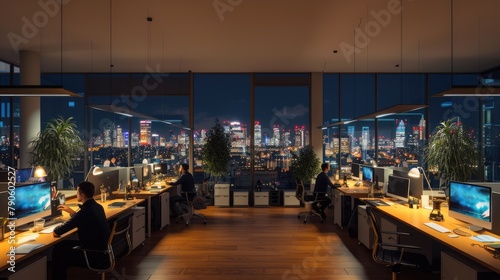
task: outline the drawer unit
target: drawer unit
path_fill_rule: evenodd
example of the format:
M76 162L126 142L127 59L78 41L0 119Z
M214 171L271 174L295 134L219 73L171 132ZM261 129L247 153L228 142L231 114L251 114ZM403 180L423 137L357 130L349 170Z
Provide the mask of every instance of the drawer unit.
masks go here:
M269 206L269 192L254 192L254 206Z
M248 206L248 199L249 197L248 192L242 191L237 191L233 192L233 206Z
M135 206L137 207L132 207L131 210L134 214L132 218L132 223L130 231L132 244L132 248L134 249L145 241L145 220L146 222L145 215L146 215L144 207L139 207Z
M295 196L295 191L283 191L283 206L288 207L292 206L295 207L300 207L300 202Z
M217 206L230 206L230 188L229 184L215 184L214 189L214 205Z
M366 205L358 205L358 241L369 249L372 249L374 237L370 219L366 211Z

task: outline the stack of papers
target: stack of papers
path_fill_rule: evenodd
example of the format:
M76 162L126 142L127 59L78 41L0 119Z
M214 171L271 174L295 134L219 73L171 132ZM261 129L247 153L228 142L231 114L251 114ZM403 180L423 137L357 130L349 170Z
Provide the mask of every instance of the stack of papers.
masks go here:
M476 241L481 242L500 242L500 239L490 235L484 234L480 235L476 235L469 238L471 238Z
M27 254L41 247L45 246L45 244L41 243L33 243L31 244L23 244L17 247L16 246L15 253L18 254Z

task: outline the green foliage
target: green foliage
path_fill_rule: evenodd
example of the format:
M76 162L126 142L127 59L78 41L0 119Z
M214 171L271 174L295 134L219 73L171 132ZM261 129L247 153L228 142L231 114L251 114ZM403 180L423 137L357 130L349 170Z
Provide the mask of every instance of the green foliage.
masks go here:
M321 162L318 158L314 151L312 146L308 145L300 149L298 155L294 153L293 156L292 170L294 177L301 179L305 184L310 183L311 179L315 178L318 173L321 172Z
M30 142L33 149L30 153L30 157L29 161L32 166L41 166L45 168L49 180L63 179L70 175L74 164L73 159L81 156L83 152L84 144L80 137L75 123L72 122L72 116L65 120L62 116L54 119L47 124L46 128L38 133L37 137Z
M224 176L227 175L231 158L230 155L230 148L231 146L229 136L225 133L223 128L219 122L216 118L215 124L209 132L207 133L206 142L202 149L203 165L205 171L211 174L216 177Z
M469 132L464 130L462 126L458 123L455 117L439 124L436 128L433 135L429 138L429 143L424 150L427 167L431 170L437 170L438 175L448 180L467 181L477 166L478 162L478 152L474 142Z

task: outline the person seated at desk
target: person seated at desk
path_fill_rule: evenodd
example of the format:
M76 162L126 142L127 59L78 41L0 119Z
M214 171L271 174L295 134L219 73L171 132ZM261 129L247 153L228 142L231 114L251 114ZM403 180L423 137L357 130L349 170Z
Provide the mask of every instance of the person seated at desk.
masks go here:
M172 186L181 185L181 192L186 193L193 193L193 196L196 195L193 175L189 171L189 164L181 164L179 171L181 174L180 178L176 182L167 183ZM176 194L171 196L170 197L170 201L171 215L176 217L182 214L179 209L177 202L181 202L186 200L186 197ZM192 199L195 197L188 197Z
M58 237L71 230L77 227L79 240L64 240L55 245L52 254L52 271L53 279L67 279L67 268L74 266L87 267L83 251L74 250L73 247L80 246L85 249L104 250L107 248L107 243L111 233L103 207L93 199L95 188L94 184L90 182L84 181L77 185L77 201L82 203L77 211L72 209L66 205L59 205L57 209L69 213L70 219L54 229L53 233L54 237ZM108 256L101 254L93 256L89 255L92 263L109 262Z
M328 206L331 202L331 199L326 195L328 191L328 186L335 188L334 184L331 181L327 174L330 169L329 163L323 163L321 166L322 171L317 176L315 182L314 193L316 198L319 202L320 206L319 207L315 204L312 205L313 209L320 214L323 219L327 216L324 211Z

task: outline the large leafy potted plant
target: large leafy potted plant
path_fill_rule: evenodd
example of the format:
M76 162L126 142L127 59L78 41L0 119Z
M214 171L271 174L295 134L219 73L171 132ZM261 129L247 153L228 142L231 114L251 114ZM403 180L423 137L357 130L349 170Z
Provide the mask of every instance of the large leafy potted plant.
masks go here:
M429 170L436 172L439 177L445 179L445 188L450 180L459 181L467 181L476 170L478 162L478 151L472 137L472 133L464 128L457 118L452 118L442 122L435 128L434 132L430 138L428 144L424 150L424 155L425 161Z
M229 164L231 159L230 154L230 148L231 146L229 136L225 133L223 128L219 122L216 118L215 124L212 128L207 134L206 138L206 142L202 149L203 161L203 165L205 172L209 173L215 177L215 182L219 177L228 175Z
M293 153L292 172L294 177L301 180L305 185L309 185L321 170L321 163L314 151L312 146L308 145L300 149L297 154Z
M53 181L68 178L75 163L74 159L81 156L84 148L84 144L80 137L77 129L72 117L65 119L62 116L51 120L47 125L45 129L39 132L37 136L30 142L32 149L29 161L32 166L41 166L45 168L49 180Z

